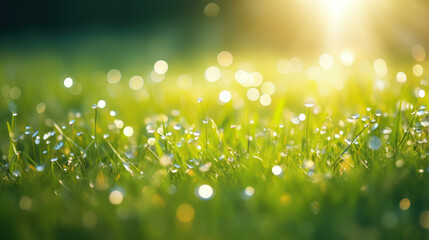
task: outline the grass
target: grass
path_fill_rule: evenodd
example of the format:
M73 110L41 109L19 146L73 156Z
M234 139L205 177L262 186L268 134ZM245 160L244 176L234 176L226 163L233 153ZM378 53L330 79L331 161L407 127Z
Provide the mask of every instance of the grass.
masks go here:
M163 239L429 239L429 169L427 140L428 100L415 95L415 89L429 90L420 78L409 76L407 89L388 75L384 81L391 84L381 91L373 87L376 80L371 71L360 73L358 67L345 69L350 76L341 89L330 88L331 94L324 94L321 88L328 83L309 80L304 74L282 76L262 67L265 79L272 79L277 87L270 106L246 100L246 89L237 83L205 83L197 76L203 76L204 68L174 70L174 59L169 62L171 69L162 83L155 84L145 77L144 90L135 92L127 88L127 77L141 70L139 61L123 74L121 82L115 85L106 83L105 76L110 67L93 64L81 67L78 54L67 71L83 89L77 95L62 86L63 73L50 66L63 55L48 56L32 56L26 60L17 55L11 67L15 73L10 78L6 71L6 62L0 63L6 80L2 85L0 159L0 227L4 239L60 238L65 239L96 238L119 239L140 238ZM194 78L194 87L187 90L179 89L174 81L183 71L189 72ZM229 102L220 106L217 96L221 89L230 89L234 98ZM13 99L10 93L15 85L20 88L21 96ZM90 107L100 99L106 99L106 108ZM303 105L308 95L315 99L315 106ZM46 76L45 80L36 84L33 80ZM47 108L40 112L41 103ZM393 68L402 69L401 63ZM132 133L124 130L131 126ZM415 64L408 60L404 65ZM291 83L294 78L302 80ZM300 121L300 114L306 117ZM59 69L67 68L60 64Z

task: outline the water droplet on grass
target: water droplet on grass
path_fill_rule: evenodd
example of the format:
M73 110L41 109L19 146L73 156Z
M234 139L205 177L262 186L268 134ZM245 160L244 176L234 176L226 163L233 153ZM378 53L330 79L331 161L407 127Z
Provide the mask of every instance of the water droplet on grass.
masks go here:
M58 144L53 147L55 148L53 149L58 150L63 147L63 142L59 142Z
M312 98L308 99L304 102L304 106L308 108L311 108L315 106L315 103L314 99L310 99Z
M149 134L151 134L155 133L156 129L155 128L151 126L147 126L146 129Z
M38 135L39 131L37 131L33 133L32 137L34 138Z
M291 119L291 121L292 123L297 125L298 124L300 123L300 119L297 117L295 117Z
M377 110L375 113L376 116L380 117L382 114L381 110Z
M15 177L19 177L21 174L22 173L18 170L13 171L12 173Z
M45 167L45 165L43 164L39 165L37 165L36 168L37 171L40 172L44 171Z
M383 130L383 134L384 134L388 135L392 133L392 129L388 127L387 127Z
M368 147L373 150L378 150L381 146L381 140L376 136L372 136L369 141L368 143Z
M247 186L244 191L244 194L249 197L253 196L255 192L255 189L251 186Z

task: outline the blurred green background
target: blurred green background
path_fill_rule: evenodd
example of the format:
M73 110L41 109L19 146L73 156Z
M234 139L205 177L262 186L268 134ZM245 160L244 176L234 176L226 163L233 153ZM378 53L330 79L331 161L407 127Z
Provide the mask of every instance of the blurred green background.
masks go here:
M132 0L82 1L18 1L3 2L0 12L0 137L0 153L2 157L1 219L6 238L58 237L85 238L104 236L108 238L189 238L212 239L226 238L353 239L428 239L428 158L423 140L427 134L421 123L427 123L427 115L420 115L408 141L403 144L400 153L392 158L391 132L399 136L409 127L416 106L429 104L426 50L429 46L429 2L425 0L242 0L231 1L173 0L143 1ZM10 121L12 112L17 112L16 129L19 149L32 155L32 139L22 133L27 125L43 134L53 130L53 121L64 127L67 136L76 136L67 123L76 119L76 129L84 133L78 140L90 146L94 120L92 104L104 105L98 111L98 134L111 133L109 140L99 139L103 154L89 147L88 162L112 163L109 167L94 165L76 167L75 173L65 171L71 147L66 146L55 153L63 165L57 165L39 153L50 144L41 143L37 161L47 166L44 173L29 169L26 162L21 163L23 177L12 176L7 153L10 143L5 121ZM197 148L203 140L184 132L184 128L203 132L201 107L196 101L203 97L204 112L217 124L224 143L209 150L213 165L211 172L196 171L195 175L185 173L186 162L176 175L142 149L151 149L161 155L168 155L169 151L145 144L151 136L164 147L160 134L149 135L146 126L161 128L159 119L168 119L167 129L181 123L184 127L173 134L175 145L183 138L196 140L182 149L176 156L200 159L202 164L208 161ZM369 119L377 119L379 127L365 133L346 155L356 167L344 174L335 172L327 162L337 157ZM106 143L112 140L120 153L138 163L144 174L131 177ZM310 129L310 142L314 148L315 173L303 169L302 157L306 127ZM177 220L177 208L184 203L191 204L197 215L191 224ZM201 183L209 183L215 189L215 198L203 202L194 192ZM237 141L232 125L239 125L241 138L253 136L250 155ZM123 188L125 197L122 205L113 205L108 196L116 187ZM235 156L234 149L242 149L244 162L215 160L222 154ZM132 138L125 135L117 120L135 129ZM383 141L376 151L369 149L371 135ZM323 126L331 134L342 134L330 142L320 133ZM256 193L250 200L242 193L247 185L255 187ZM161 60L168 64L168 70L160 75L155 64ZM272 173L272 167L279 164L287 173L278 177ZM310 99L317 104L310 112L303 104ZM367 121L348 121L357 112ZM412 202L405 210L397 207L401 200ZM141 76L143 84L136 87L132 80L134 76ZM311 123L298 119L309 114ZM51 146L63 141L54 137ZM177 192L171 193L171 186L177 186ZM376 117L376 109L384 114Z

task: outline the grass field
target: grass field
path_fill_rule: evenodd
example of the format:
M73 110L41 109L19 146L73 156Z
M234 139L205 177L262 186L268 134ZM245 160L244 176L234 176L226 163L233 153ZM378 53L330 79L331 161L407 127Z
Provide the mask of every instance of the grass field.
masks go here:
M133 238L148 239L429 239L429 168L427 139L429 122L427 73L428 63L411 54L404 56L355 57L351 55L326 55L310 57L233 52L233 62L228 53L218 56L219 50L186 54L168 48L162 58L144 48L134 48L135 41L119 49L111 49L94 39L75 43L62 40L52 45L36 45L23 50L17 42L13 49L3 49L0 53L1 98L0 183L0 225L2 239L80 239L84 238L127 239ZM162 62L155 63L160 59L166 60L168 67Z

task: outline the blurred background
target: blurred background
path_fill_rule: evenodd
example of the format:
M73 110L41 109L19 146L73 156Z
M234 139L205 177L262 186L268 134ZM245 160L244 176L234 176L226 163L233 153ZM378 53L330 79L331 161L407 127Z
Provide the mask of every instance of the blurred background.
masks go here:
M237 111L248 108L266 112L274 105L287 102L291 108L301 109L303 100L311 98L326 107L342 104L357 110L356 98L368 105L378 102L388 102L386 97L398 97L405 82L413 86L415 98L424 97L426 92L419 92L425 85L426 49L429 43L427 28L429 21L429 2L425 0L260 0L213 1L195 0L182 1L174 0L142 1L126 0L85 1L81 0L43 1L16 0L3 3L0 12L0 81L2 97L0 119L8 119L12 111L43 114L54 117L64 116L67 111L81 111L102 100L102 105L110 109L123 110L123 117L135 117L135 112L125 111L132 107L144 114L148 112L167 112L173 109L185 109L196 102L196 98L203 97L214 104L210 108L215 114L221 106ZM157 108L147 108L148 103Z
M302 54L311 54L318 51L337 50L341 47L355 48L366 53L374 51L397 51L406 52L411 44L427 44L429 37L427 33L428 15L428 2L424 0L278 0L263 1L255 0L218 1L190 0L186 1L170 0L148 1L127 0L123 1L115 0L100 1L66 0L61 2L50 0L38 1L18 0L3 3L0 18L1 35L3 39L25 41L58 38L67 38L71 41L95 35L109 35L118 37L126 35L133 36L141 40L140 45L144 45L148 38L167 38L168 43L160 44L179 49L195 49L195 45L202 45L206 51L228 48L247 51L251 48L287 53Z

